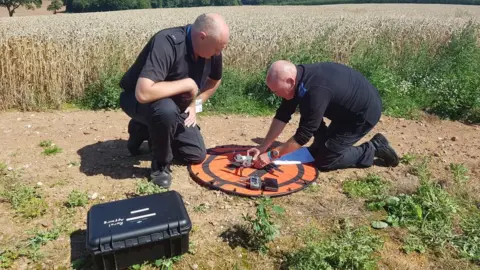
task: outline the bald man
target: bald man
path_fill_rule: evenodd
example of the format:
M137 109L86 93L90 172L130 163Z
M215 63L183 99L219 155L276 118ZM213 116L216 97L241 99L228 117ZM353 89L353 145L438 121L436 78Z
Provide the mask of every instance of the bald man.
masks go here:
M193 24L165 29L158 32L150 39L128 71L123 76L120 85L124 90L120 97L120 105L124 112L132 118L128 125L129 137L127 147L132 155L139 155L139 147L147 139L152 153L151 172L150 177L152 182L164 188L169 188L172 180L170 165L174 160L185 164L202 162L207 154L202 136L196 121L196 101L203 103L213 95L220 84L222 76L222 51L229 42L229 29L223 17L214 13L209 13L198 16Z
M381 98L376 88L360 73L345 65L329 62L310 64L296 65L286 60L280 60L273 63L267 72L266 83L270 90L283 99L277 111L264 141L260 146L250 149L247 153L255 158L254 166L258 168L266 166L274 160L303 146L314 136L314 141L308 149L315 159L316 166L320 170L325 171L356 167L371 167L375 157L382 159L387 166L397 166L399 162L398 156L385 137L379 133L370 140L358 146L353 145L373 129L380 119L382 108ZM267 152L268 148L281 133L298 106L301 115L300 122L295 134L285 143ZM323 117L330 119L331 123L326 127Z

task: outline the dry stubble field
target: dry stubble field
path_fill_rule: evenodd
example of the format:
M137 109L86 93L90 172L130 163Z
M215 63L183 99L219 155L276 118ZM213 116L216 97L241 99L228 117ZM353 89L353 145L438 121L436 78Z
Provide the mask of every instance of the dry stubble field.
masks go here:
M86 216L89 206L98 203L126 198L128 194L136 192L136 184L147 172L149 156L130 157L125 146L127 137L126 126L129 119L121 112L56 111L39 113L4 112L0 119L0 161L6 165L5 173L30 186L38 186L48 205L45 215L29 220L18 216L8 203L0 203L0 211L5 218L0 220L0 250L4 251L23 244L30 237L29 230L55 230L60 222L64 230L53 240L47 241L38 250L44 255L35 263L24 257L17 258L11 269L24 269L38 267L42 269L70 268L71 262L84 257L84 235ZM37 79L46 85L52 81L65 83L73 76L83 76L91 58L81 58L85 49L82 45L97 39L101 45L106 38L102 29L109 29L111 38L123 41L141 36L135 43L137 48L153 32L162 27L188 22L197 14L204 11L218 11L226 15L232 26L233 44L225 60L232 65L244 65L252 56L239 54L243 49L255 55L254 65L261 65L266 58L260 44L275 43L285 37L307 39L314 36L310 30L327 22L341 25L334 38L344 50L355 37L348 39L349 33L368 34L367 30L390 21L402 21L400 29L427 29L447 32L470 18L478 18L479 7L450 7L435 5L346 5L318 7L264 7L210 8L116 12L101 14L63 15L21 18L0 19L4 36L38 35L47 34L47 40L76 40L77 43L51 43L78 49L67 58L51 59L48 68L66 67L57 74L58 80L42 76L42 59L25 69L25 74L34 74L28 79ZM255 213L253 202L204 189L192 181L184 167L175 166L173 189L182 193L195 229L191 236L194 254L188 254L174 266L178 269L233 269L234 265L241 269L278 269L280 262L276 256L301 245L296 235L313 223L322 231L329 230L337 219L349 218L357 225L370 223L375 217L365 209L360 199L349 198L342 192L341 184L348 179L362 177L372 172L389 181L397 192L411 193L418 185L418 178L409 173L409 166L403 164L394 169L375 167L363 170L346 170L320 174L316 188L273 200L287 210L285 216L275 220L280 226L281 235L272 245L272 256L262 256L238 247L231 247L221 236L233 226L242 223L241 213ZM449 163L463 163L469 170L469 194L479 202L480 166L480 128L431 118L413 121L384 117L375 130L385 133L400 154L412 153L432 156L431 170L435 179L442 181L445 186L454 187L448 167ZM264 136L270 119L234 116L201 116L200 121L207 147L233 143L254 145L253 139ZM380 253L379 269L477 269L463 260L434 258L431 254L405 254L400 250L401 240L397 230L377 231L386 242ZM64 205L73 190L98 195L85 206L69 209ZM61 148L61 152L51 156L43 156L40 142L50 140ZM284 141L293 133L298 120L298 115L279 140ZM51 93L52 98L69 92L70 88L61 88L63 93ZM132 50L124 53L131 56L136 53ZM7 26L15 26L12 31L6 31ZM2 92L4 98L14 93ZM10 86L17 82L1 82ZM266 11L273 11L272 15L266 15ZM270 23L258 23L257 19ZM67 56L61 50L58 55ZM80 24L85 27L71 27ZM78 67L81 72L73 72Z

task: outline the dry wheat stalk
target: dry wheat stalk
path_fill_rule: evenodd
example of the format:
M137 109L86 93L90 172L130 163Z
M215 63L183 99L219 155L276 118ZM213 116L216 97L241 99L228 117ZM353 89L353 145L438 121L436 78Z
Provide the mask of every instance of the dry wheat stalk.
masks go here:
M215 7L121 11L117 12L10 18L0 18L0 109L17 108L30 109L44 105L57 106L73 98L81 96L86 85L96 79L100 71L104 70L113 56L118 57L123 69L128 67L149 38L160 29L192 22L196 16L203 12L215 11L224 15L231 28L231 43L224 52L225 66L252 70L266 65L274 52L281 50L293 50L298 45L311 41L328 30L328 43L336 61L345 62L360 38L366 38L373 43L384 30L391 34L392 49L400 53L403 41L408 40L415 43L428 39L433 45L445 42L453 31L463 26L472 19L478 22L480 7L445 6L439 5L339 5L334 6L240 7Z

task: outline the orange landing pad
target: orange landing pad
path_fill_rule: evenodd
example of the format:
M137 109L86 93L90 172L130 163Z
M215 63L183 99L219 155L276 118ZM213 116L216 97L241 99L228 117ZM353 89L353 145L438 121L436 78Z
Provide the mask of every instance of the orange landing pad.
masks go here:
M305 188L316 180L318 176L318 170L311 164L297 164L279 165L273 166L270 172L265 169L243 168L241 175L239 170L229 162L233 160L233 156L237 154L246 155L246 151L253 146L245 146L229 145L227 146L221 146L208 149L206 158L203 163L188 166L189 173L195 181L201 185L209 187L216 190L220 190L226 193L247 197L257 197L262 196L275 197L287 195L301 190ZM277 179L278 185L278 191L253 190L248 188L248 180L245 179L251 176L256 176L261 177L262 181L266 178L273 178Z

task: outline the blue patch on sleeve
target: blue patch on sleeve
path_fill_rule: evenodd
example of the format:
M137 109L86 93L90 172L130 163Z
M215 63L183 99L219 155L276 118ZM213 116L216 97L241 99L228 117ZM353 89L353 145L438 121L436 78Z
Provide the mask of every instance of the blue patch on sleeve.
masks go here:
M303 97L308 90L308 88L307 90L304 86L304 83L302 82L299 87L299 94L298 92L299 97Z

